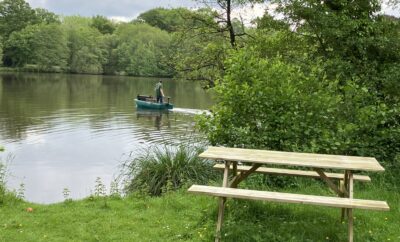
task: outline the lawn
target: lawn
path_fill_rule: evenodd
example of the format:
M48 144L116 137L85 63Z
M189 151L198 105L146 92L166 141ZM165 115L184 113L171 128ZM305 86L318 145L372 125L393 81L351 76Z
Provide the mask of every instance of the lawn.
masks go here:
M177 192L171 192L161 197L132 196L124 198L95 198L91 197L78 201L71 201L48 205L33 204L21 201L9 200L0 207L0 241L184 241L213 241L217 212L217 198L187 194L184 189ZM227 204L226 215L222 233L223 241L347 241L347 224L340 221L340 209L294 204L269 203L256 201L235 200L229 199ZM355 241L400 241L400 219L399 193L368 185L356 185L354 197L386 200L391 208L391 212L381 212L362 210L355 210ZM325 194L329 193L320 183L316 182L306 188L298 187L287 189L279 189L291 192L315 194ZM28 207L34 208L32 212L27 211Z

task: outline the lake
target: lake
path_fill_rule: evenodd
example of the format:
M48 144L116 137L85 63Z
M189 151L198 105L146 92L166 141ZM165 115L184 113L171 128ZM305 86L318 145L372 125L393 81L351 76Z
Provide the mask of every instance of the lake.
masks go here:
M163 144L172 145L203 138L201 134L194 131L194 115L202 110L209 109L212 104L211 95L202 89L199 83L167 79L163 79L164 93L171 98L176 108L171 112L166 113L143 111L137 111L133 100L137 94L147 94L154 95L154 87L160 78L148 78L84 75L52 74L0 73L0 143L7 151L0 154L4 162L6 156L12 156L9 166L8 186L12 189L17 189L24 183L25 200L40 203L50 203L64 201L63 191L66 187L70 192L70 198L78 199L90 195L94 188L96 178L100 177L103 183L109 188L110 182L119 174L121 162L127 159L130 153L154 145Z

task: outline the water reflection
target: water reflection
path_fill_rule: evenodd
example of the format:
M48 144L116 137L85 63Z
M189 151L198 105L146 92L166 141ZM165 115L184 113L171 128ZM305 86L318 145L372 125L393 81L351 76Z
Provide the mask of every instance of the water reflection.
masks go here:
M26 187L26 196L29 200L37 202L51 202L63 200L62 190L67 187L75 198L86 196L94 185L95 178L100 176L107 185L117 170L122 155L140 147L144 147L154 144L175 144L201 136L193 130L193 114L184 110L208 109L211 105L211 97L198 85L188 82L164 79L164 88L166 95L171 96L174 104L180 112L152 112L144 110L136 110L133 99L138 93L151 95L154 91L154 84L160 79L104 76L39 74L0 74L0 143L16 157L10 166L13 176L8 185L17 188L20 182L24 182Z
M153 110L137 108L136 112L136 116L138 120L142 119L142 120L154 123L154 127L159 131L160 131L162 126L165 126L170 129L171 128L171 124L169 115L170 111L166 110ZM164 116L164 122L163 119L163 114Z

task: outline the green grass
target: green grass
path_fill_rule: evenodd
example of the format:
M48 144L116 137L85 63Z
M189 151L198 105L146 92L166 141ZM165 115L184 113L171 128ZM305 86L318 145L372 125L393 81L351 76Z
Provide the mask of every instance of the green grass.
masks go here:
M176 190L188 183L207 184L209 180L214 180L218 177L218 173L212 168L214 163L200 158L197 155L205 150L203 148L190 145L181 145L175 148L164 146L160 147L156 146L148 149L138 156L132 158L125 162L124 167L125 179L127 184L126 189L130 192L145 191L146 193L157 196L167 191Z
M81 200L50 205L38 205L15 200L10 200L4 205L0 207L0 241L213 241L217 212L217 198L187 194L185 189L177 192L170 192L160 197L147 197L133 196L121 199L115 198L109 198L105 200L101 198ZM347 241L347 224L340 223L340 209L294 204L266 203L257 201L235 200L229 199L227 203L226 215L222 235L224 241ZM389 192L370 185L358 185L355 190L356 198L366 198L387 200L391 208L391 212L381 212L362 210L355 210L355 241L400 241L400 208L399 203L400 195L396 192ZM294 189L290 192L316 194L324 194L329 193L317 183L311 187ZM26 212L27 207L33 207L33 212Z

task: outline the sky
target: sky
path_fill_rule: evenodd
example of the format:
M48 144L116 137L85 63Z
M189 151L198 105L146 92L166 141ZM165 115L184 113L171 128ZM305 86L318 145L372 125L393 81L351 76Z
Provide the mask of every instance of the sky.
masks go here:
M102 15L114 20L123 21L129 21L137 17L139 14L156 7L163 7L168 8L181 7L196 8L201 6L193 0L26 0L33 8L43 8L60 15L76 15L87 16ZM254 7L248 7L241 11L241 15L245 21L249 21L250 19L258 16L262 16L264 9L261 5L257 5ZM385 13L399 17L400 17L400 9L395 10L385 7L383 9ZM239 17L237 12L235 17Z
M195 1L187 0L26 0L33 8L43 8L60 15L76 15L87 16L102 15L114 19L124 21L128 21L136 18L139 14L156 7L163 7L167 8L180 7L195 7L198 5Z

